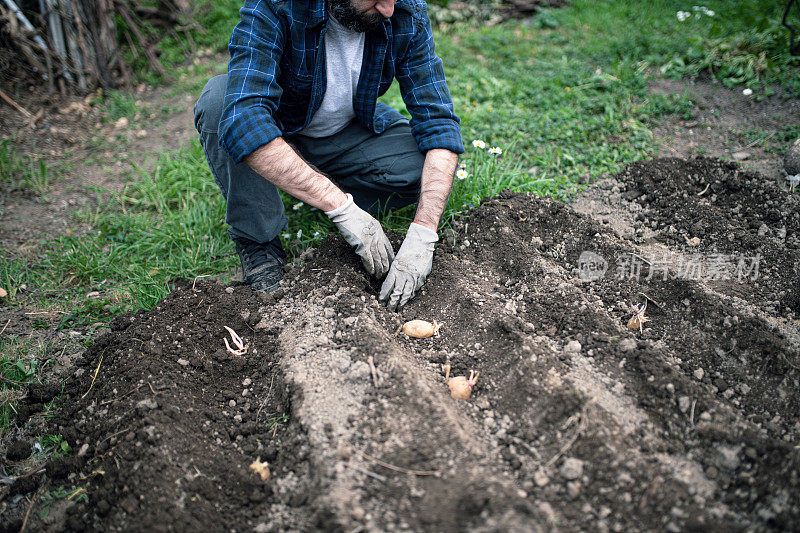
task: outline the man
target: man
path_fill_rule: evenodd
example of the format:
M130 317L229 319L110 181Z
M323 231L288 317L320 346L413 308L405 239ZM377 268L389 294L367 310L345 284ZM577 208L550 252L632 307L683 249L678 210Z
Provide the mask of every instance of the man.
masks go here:
M271 291L282 278L285 255L278 236L288 224L277 189L325 212L361 259L367 272L379 279L386 275L379 297L392 311L402 307L416 294L430 272L440 218L447 203L458 158L463 151L459 124L445 80L441 60L436 56L425 1L414 0L246 0L229 43L231 57L227 76L214 77L206 86L195 108L195 121L206 157L227 202L226 222L242 263L244 281L257 290ZM371 214L418 202L415 217L396 256L379 222ZM376 99L387 91L395 77L412 118L408 120Z

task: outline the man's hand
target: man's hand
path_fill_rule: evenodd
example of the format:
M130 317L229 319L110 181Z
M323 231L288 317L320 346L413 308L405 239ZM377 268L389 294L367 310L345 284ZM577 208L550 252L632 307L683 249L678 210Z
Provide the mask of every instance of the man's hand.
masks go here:
M352 195L348 193L346 203L336 209L324 212L335 224L347 242L355 248L355 252L360 256L363 264L368 273L378 278L383 277L389 269L390 264L394 258L394 253L390 243L378 221L355 204Z
M439 240L436 232L426 227L416 223L412 223L383 284L378 298L382 301L388 300L387 308L393 311L403 307L416 293L422 286L431 271L435 243Z

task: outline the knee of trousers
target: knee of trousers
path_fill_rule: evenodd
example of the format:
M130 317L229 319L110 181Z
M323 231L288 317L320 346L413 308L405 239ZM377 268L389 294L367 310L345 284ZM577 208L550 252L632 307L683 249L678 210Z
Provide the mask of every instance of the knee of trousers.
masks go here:
M425 158L422 154L412 152L398 159L390 168L385 171L384 178L387 186L405 192L414 192L419 190L421 185L421 179Z
M220 120L222 114L224 97L227 83L227 75L218 75L209 80L203 89L199 98L194 107L194 123L196 128L199 133L217 133Z

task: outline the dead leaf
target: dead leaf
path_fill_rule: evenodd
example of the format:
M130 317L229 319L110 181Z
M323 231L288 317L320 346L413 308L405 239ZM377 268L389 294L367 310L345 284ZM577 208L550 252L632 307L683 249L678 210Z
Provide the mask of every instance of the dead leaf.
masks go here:
M0 298L5 298L8 294L6 290L1 287L0 288Z

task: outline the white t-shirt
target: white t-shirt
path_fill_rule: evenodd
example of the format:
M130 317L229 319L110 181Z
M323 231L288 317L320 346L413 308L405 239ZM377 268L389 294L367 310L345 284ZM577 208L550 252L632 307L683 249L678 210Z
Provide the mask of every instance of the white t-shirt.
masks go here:
M365 42L365 34L349 30L337 22L333 17L329 17L329 22L324 39L325 44L327 85L324 97L320 107L312 118L310 123L300 134L310 137L325 137L337 133L346 127L355 116L353 101L361 71Z

